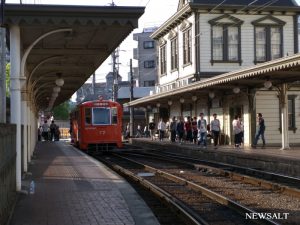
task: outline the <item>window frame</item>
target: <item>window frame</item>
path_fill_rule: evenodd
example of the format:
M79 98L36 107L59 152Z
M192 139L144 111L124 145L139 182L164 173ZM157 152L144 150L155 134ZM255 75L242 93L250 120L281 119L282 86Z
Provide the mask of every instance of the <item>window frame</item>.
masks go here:
M179 70L178 69L179 65L179 61L178 46L178 38L176 35L174 38L170 40L171 48L171 71Z
M242 55L241 50L242 52L241 43L241 27L243 23L243 21L237 18L227 14L225 14L221 16L216 18L209 21L208 22L211 26L211 64L218 63L237 63L242 64L242 60L241 57ZM214 51L213 34L214 27L221 27L223 31L222 36L223 34L223 41L222 56L222 60L218 60L214 59L214 55L213 53ZM237 56L237 60L229 60L229 46L228 39L229 35L228 31L228 27L236 27L238 32L238 41ZM222 22L223 18L228 20L226 22Z
M155 48L155 44L154 41L144 41L143 44L143 48L146 49L154 49ZM146 45L149 43L151 43L151 46Z
M183 45L183 66L186 66L191 64L192 62L192 31L191 27L189 27L182 31Z
M266 62L272 60L271 47L272 43L271 36L271 29L274 28L279 28L280 32L280 56L279 58L283 57L283 27L282 25L271 24L267 25L256 25L254 28L254 55L254 64ZM265 37L266 41L265 54L265 60L257 60L257 44L256 46L257 41L256 36L256 32L257 28L265 28L266 30Z
M162 76L167 74L167 55L166 53L167 47L166 43L165 43L161 45L159 49L159 55L160 69L159 67L160 71L160 75Z
M144 68L148 69L155 68L155 61L153 60L147 60L145 61L144 62Z
M295 107L297 95L288 95L288 98L287 107L289 107L289 103L291 100L292 106L292 112L290 113L288 109L288 115L291 114L292 114L292 120L290 124L289 117L288 118L288 130L294 132L295 134L297 129L296 124L296 109ZM279 130L281 134L282 132L282 123L281 114L281 110L280 101L279 103ZM291 127L290 125L291 123Z
M263 17L252 22L252 24L254 27L254 62L255 64L264 62L272 60L271 51L271 28L280 28L280 39L281 37L280 44L280 57L283 57L284 48L283 43L283 28L286 23L286 22L279 19L271 15L268 15ZM265 27L267 31L266 32L266 50L265 48L266 54L266 60L264 61L258 61L257 58L256 51L257 53L256 42L256 28L259 27ZM272 23L268 22L272 20Z

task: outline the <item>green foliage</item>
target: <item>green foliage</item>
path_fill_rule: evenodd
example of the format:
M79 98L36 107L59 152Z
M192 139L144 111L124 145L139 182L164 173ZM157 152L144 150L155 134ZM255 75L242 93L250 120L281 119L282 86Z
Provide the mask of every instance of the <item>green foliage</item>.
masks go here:
M68 120L69 118L69 114L71 110L70 101L67 101L57 106L53 109L53 115L55 120L59 119L60 120Z
M6 64L6 96L9 97L10 95L10 63Z

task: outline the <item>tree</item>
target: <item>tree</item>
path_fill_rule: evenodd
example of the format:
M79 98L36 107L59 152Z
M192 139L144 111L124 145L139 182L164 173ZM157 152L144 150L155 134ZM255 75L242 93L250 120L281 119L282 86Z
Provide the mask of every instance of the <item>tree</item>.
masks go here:
M69 118L69 113L71 112L71 108L70 101L67 101L57 106L53 109L53 115L55 119L66 120L70 119Z

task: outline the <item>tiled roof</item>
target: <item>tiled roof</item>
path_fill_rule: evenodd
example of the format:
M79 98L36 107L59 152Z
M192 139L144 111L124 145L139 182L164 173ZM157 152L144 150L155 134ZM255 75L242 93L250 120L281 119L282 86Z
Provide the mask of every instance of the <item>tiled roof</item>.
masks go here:
M150 95L150 91L152 91L153 92L155 88L153 87L135 87L133 88L134 98L140 98L145 97ZM118 92L118 99L125 99L130 98L130 87L121 87Z

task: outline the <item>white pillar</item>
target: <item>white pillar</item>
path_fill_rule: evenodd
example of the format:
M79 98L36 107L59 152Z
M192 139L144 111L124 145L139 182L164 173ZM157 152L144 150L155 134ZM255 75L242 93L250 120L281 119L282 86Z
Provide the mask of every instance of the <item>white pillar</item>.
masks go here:
M10 56L11 64L10 79L11 111L11 123L16 124L16 191L21 191L21 89L20 76L21 78L20 71L21 56L20 33L20 28L16 25L10 26Z
M26 115L27 115L28 133L27 132L28 136L27 134L28 141L28 151L27 158L28 162L31 162L31 151L32 147L31 138L31 119L30 115L31 113L29 105L30 104L28 101L28 104L26 108L27 108L26 111L27 111Z
M33 152L34 152L36 144L36 138L35 140L36 132L36 123L34 111L34 107L32 107L31 116L31 122L32 120L31 127L31 135L32 147L31 156L33 156Z
M288 104L287 89L287 84L283 83L281 86L280 100L281 106L281 115L282 139L282 150L288 149L290 148L289 143L289 139L288 120Z
M27 121L27 103L24 99L24 101L22 101L22 123L24 127L23 138L23 171L26 172L27 172L28 168L27 164L28 156L27 158L28 152L28 139L27 130L28 126ZM24 94L26 94L25 92Z

